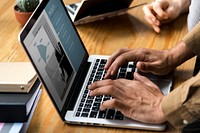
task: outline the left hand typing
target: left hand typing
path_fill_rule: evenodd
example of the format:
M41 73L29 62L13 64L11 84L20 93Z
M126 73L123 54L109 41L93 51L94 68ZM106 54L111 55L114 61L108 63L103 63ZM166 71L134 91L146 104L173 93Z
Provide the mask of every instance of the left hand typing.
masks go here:
M115 80L107 79L100 81L95 82L88 87L91 92L90 91L90 96L104 95L108 95L112 96L112 99L107 101L103 102L101 106L101 110L103 110L109 108L114 108L120 111L121 111L121 113L130 118L141 122L149 123L158 124L162 123L166 121L164 115L162 111L161 104L162 99L164 96L160 90L155 84L145 77L138 74L139 73L134 73L134 79L136 80L118 79Z

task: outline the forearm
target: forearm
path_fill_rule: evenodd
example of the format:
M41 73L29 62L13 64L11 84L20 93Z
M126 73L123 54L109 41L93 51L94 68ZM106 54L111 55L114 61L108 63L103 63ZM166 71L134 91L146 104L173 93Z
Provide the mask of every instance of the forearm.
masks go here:
M168 95L164 97L161 104L162 104L162 109L167 120L169 122L175 127L177 128L181 128L188 124L189 124L200 118L200 111L199 107L200 101L200 72L197 76L190 79L185 82L177 88L176 88Z
M193 51L193 53L194 53L198 56L200 56L200 22L183 38L184 43L185 42L187 47Z

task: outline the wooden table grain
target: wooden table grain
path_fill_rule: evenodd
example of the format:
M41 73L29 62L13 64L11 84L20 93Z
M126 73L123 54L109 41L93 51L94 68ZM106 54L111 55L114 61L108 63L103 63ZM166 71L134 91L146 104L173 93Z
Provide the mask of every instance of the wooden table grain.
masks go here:
M183 15L176 20L167 25L162 26L160 34L155 33L149 25L145 21L143 17L142 7L138 7L129 11L128 14L121 16L104 20L82 25L76 26L81 38L90 54L104 54L109 55L111 54L120 48L126 47L129 48L135 48L142 47L156 49L168 49L176 45L188 31L187 30L187 23L186 25L187 14ZM34 133L53 132L60 133L62 132L71 133L93 132L100 133L153 133L153 131L135 130L114 128L98 127L75 125L69 125L64 123L59 116L44 88L43 87L43 92L36 109L29 127L27 132ZM15 0L1 0L0 3L0 62L24 62L29 60L18 39L18 34L22 28L16 19L14 15L13 8L15 4ZM174 75L174 89L183 82L192 76L194 65L195 59L193 58L180 66L175 70ZM181 131L174 128L168 124L168 129L163 132L170 133L177 133ZM140 4L144 2L149 2L153 0L134 0L132 5ZM72 3L79 0L63 0L67 3Z

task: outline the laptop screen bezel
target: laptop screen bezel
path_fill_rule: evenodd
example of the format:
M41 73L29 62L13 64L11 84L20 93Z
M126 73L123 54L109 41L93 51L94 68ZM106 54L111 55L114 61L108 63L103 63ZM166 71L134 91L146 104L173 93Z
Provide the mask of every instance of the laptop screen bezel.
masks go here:
M31 30L31 29L35 23L36 22L50 0L43 0L36 9L31 16L21 31L18 37L24 49L30 60L38 75L45 88L47 91L48 95L49 95L51 100L56 108L61 118L64 120L64 117L70 103L68 101L71 99L70 94L73 94L73 89L69 92L68 97L65 99L64 104L61 110L58 107L55 100L51 94L51 93L47 87L47 86L42 78L41 74L40 74L38 69L37 69L36 65L33 60L24 43L24 41L26 37ZM76 74L79 75L78 73L82 72L81 71L80 69L83 69L87 60L89 56L89 55L77 31L75 26L71 20L66 8L65 9L65 5L62 0L58 0L60 1L67 15L66 17L68 17L77 35L77 36L81 43L84 49L85 53L85 54L82 61L81 66ZM75 79L76 82L78 77L78 76L76 76ZM75 82L74 84L76 84ZM73 84L72 86L74 86Z

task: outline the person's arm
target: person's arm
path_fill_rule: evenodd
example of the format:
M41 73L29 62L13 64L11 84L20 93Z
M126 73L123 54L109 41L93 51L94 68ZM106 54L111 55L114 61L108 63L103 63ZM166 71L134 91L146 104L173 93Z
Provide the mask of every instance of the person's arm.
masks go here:
M188 80L182 84L177 88L173 90L170 94L164 97L161 104L162 104L162 109L166 119L170 123L175 127L178 128L182 128L188 124L189 124L200 118L200 106L199 108L200 100L200 72L197 76L192 78Z
M116 52L112 55L110 57L107 62L105 66L105 70L107 70L107 72L105 76L105 78L109 78L117 73L119 68L130 61L138 62L135 64L139 71L146 73L152 73L156 75L164 75L169 73L170 72L178 66L189 59L195 56L195 55L191 49L189 49L183 41L180 41L176 46L168 50L155 50L143 48L131 49L121 49Z
M190 32L183 38L183 42L185 42L188 48L192 50L197 56L200 56L200 22L190 31L192 32Z
M200 118L200 106L199 108L200 100L200 72L197 76L190 79L171 92L171 93L163 98L162 104L162 108L167 120L175 127L180 128ZM185 48L187 48L194 52L196 55L200 56L200 23L198 23L192 30L192 31L187 34L183 39L183 42L185 42Z

